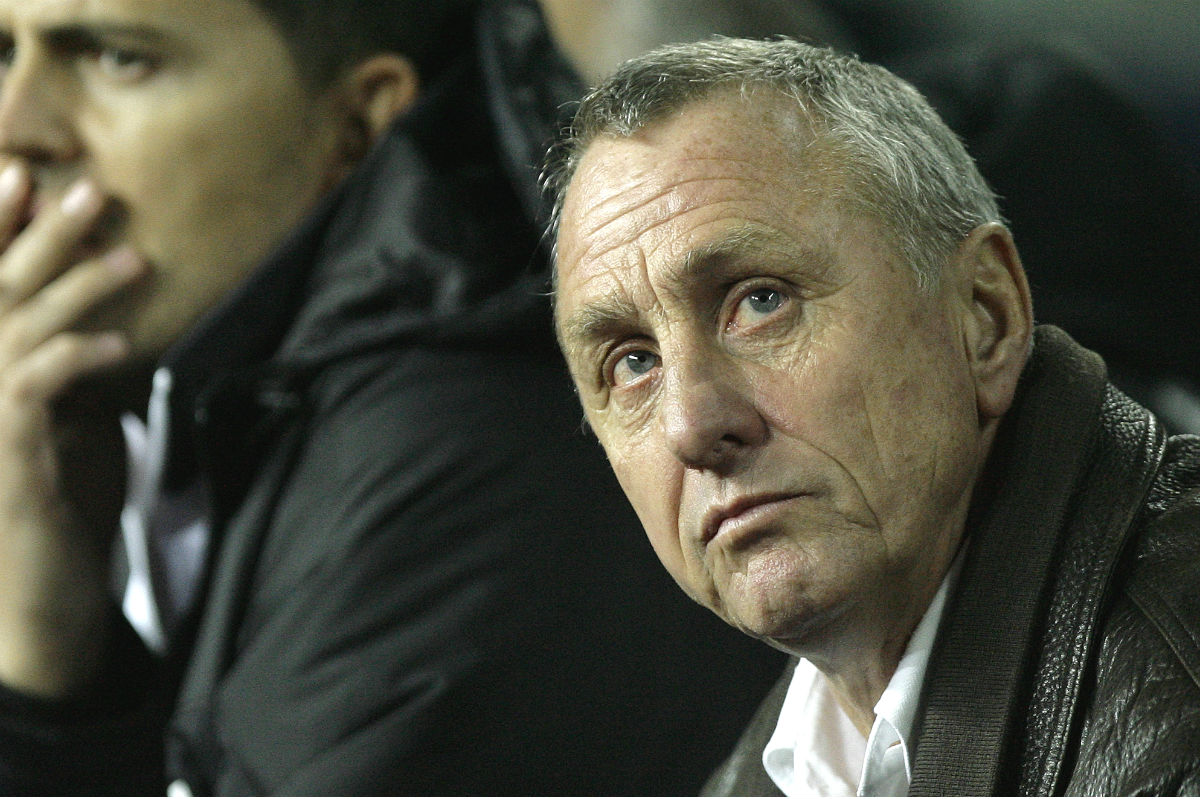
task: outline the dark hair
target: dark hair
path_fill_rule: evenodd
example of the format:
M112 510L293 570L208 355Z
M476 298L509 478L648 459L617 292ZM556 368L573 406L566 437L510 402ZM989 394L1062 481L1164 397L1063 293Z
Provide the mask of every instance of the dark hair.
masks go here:
M428 80L438 71L448 55L462 46L461 36L475 16L471 12L480 0L250 0L272 19L283 35L305 81L314 88L325 87L350 65L380 52L396 52L412 60L423 80Z

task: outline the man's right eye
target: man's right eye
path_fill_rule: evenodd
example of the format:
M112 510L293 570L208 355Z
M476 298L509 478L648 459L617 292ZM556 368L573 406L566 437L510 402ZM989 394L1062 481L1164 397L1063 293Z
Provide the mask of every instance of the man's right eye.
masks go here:
M100 46L92 54L101 72L112 79L128 83L136 82L152 74L160 66L160 59L155 55L132 48L116 46Z
M648 350L625 350L616 354L610 360L611 366L608 372L608 381L612 386L617 387L628 385L637 381L649 373L658 365L659 356Z

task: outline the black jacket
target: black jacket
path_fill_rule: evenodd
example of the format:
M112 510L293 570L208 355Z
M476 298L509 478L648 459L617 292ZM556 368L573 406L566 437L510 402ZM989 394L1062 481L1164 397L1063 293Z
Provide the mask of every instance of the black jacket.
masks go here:
M1039 328L1034 355L1024 374L1016 404L1004 422L968 520L968 548L957 590L951 595L930 661L915 723L912 795L1200 794L1200 473L1200 437L1166 437L1154 417L1106 383L1103 362L1054 328ZM729 760L706 785L706 792L739 795L779 794L761 767L761 753L774 728L791 668L763 704Z
M555 347L545 291L535 172L561 102L577 89L549 52L532 3L505 3L485 8L476 30L465 19L462 53L340 191L244 287L166 358L176 375L171 484L202 476L212 493L213 546L201 609L166 664L153 661L123 627L104 684L68 707L0 695L0 788L17 793L158 793L179 778L198 793L375 794L677 794L692 791L732 741L755 700L741 684L769 685L780 662L686 601L657 565L595 442L581 431L581 414Z

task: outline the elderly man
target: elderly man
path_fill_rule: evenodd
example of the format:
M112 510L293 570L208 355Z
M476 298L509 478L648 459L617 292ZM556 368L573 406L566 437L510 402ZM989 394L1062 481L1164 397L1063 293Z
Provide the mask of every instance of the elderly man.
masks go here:
M789 795L944 793L1159 793L1200 789L1200 438L1166 439L1156 419L1106 384L1103 362L1054 328L1034 329L1029 286L994 197L960 143L912 88L880 68L800 43L719 40L664 48L628 63L583 100L570 135L551 161L548 184L557 192L556 327L587 417L664 565L687 594L732 625L796 658L708 789L737 794L782 791Z

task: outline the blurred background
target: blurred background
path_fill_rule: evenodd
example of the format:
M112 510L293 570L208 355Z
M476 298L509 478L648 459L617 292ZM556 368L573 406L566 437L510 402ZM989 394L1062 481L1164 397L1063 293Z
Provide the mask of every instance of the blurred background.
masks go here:
M541 0L561 45L591 83L624 59L662 42L693 40L717 31L730 35L763 36L780 32L854 51L869 61L883 61L913 50L936 48L952 41L1048 42L1087 58L1139 99L1189 160L1189 168L1200 171L1200 2L1193 0L822 0Z
M1200 432L1200 130L1200 0L540 0L561 49L589 86L627 58L663 43L701 39L713 33L757 38L781 34L850 51L887 67L917 86L963 139L1000 198L1032 283L1037 321L1056 324L1105 357L1114 383L1158 414L1173 432Z

